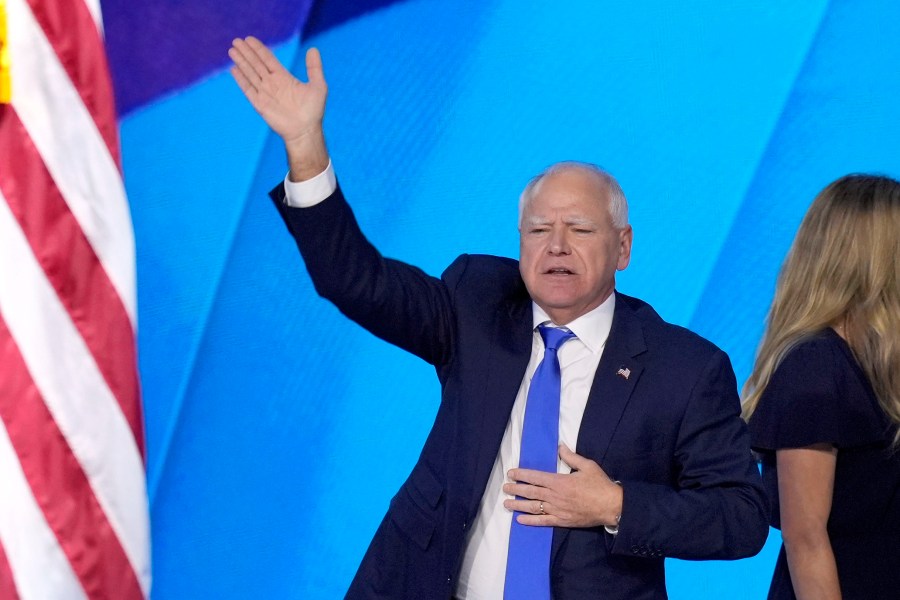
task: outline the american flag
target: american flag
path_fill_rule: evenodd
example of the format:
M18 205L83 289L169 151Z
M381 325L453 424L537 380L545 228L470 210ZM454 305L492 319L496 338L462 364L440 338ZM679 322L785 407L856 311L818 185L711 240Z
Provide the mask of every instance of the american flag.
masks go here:
M0 425L0 598L43 599L83 598L147 598L150 585L149 529L144 466L144 442L135 346L136 318L134 239L122 178L111 82L105 55L100 0L0 0Z

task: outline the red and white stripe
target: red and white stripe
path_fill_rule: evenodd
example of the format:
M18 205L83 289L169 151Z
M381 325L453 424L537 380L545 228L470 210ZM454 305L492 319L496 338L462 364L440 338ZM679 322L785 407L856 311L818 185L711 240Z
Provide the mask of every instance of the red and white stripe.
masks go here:
M12 81L12 105L0 105L0 598L111 598L148 598L150 585L149 529L144 466L144 442L135 346L136 318L134 239L121 173L112 91L102 38L99 0L6 0L8 41Z

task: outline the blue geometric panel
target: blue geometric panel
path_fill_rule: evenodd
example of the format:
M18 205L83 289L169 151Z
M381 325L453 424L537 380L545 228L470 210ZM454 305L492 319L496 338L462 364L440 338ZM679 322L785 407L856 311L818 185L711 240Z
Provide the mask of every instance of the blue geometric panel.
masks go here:
M862 2L832 2L808 53L770 139L755 166L754 176L742 193L743 201L690 323L697 331L719 341L731 356L740 380L748 377L756 347L744 341L759 339L779 268L802 217L815 195L828 183L845 174L855 172L877 172L896 177L900 174L900 154L892 140L900 139L900 124L896 101L900 93L900 4L875 0Z
M517 256L516 202L526 179L553 161L572 158L597 162L618 176L630 200L636 242L631 264L618 280L620 290L649 300L667 320L691 326L730 352L741 382L749 371L777 270L803 212L822 185L849 170L900 172L896 100L900 94L900 6L886 2L690 2L447 3L436 0L283 3L278 0L245 3L234 11L199 0L154 6L106 0L108 48L118 87L131 86L121 129L125 173L138 243L140 352L147 430L156 598L333 598L342 596L388 503L416 459L439 402L438 384L431 367L362 331L317 297L291 240L265 195L286 173L283 148L248 105L223 67L226 49L202 40L250 33L275 42L278 58L302 75L306 47L320 47L330 90L325 128L337 175L367 235L386 255L408 260L436 275L462 251ZM764 598L780 539L775 534L760 557L731 563L668 562L671 598ZM153 82L147 71L122 69L138 52L126 34L142 24L134 15L163 14L190 14L217 31L158 44L160 64L183 61L190 76ZM153 36L168 35L157 22ZM173 25L169 35L188 35Z
M198 344L234 234L243 211L244 192L253 180L256 162L268 136L268 128L235 90L234 81L223 71L203 83L140 110L122 122L123 165L136 236L138 258L139 346L147 428L148 472L151 497L154 492L162 463L157 457L177 416L177 408L193 369ZM278 55L284 60L292 61L297 47L296 40L279 49ZM219 111L207 110L214 105Z

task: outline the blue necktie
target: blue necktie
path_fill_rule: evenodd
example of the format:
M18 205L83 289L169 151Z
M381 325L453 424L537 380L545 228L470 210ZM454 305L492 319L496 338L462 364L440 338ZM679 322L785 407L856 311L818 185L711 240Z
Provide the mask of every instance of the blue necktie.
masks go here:
M538 328L545 344L545 354L531 381L527 399L522 436L519 467L555 473L557 469L560 392L561 380L557 350L564 343L575 336L573 332L542 325ZM504 594L504 600L550 600L549 567L553 528L521 525L515 520L520 512L514 512L511 526Z

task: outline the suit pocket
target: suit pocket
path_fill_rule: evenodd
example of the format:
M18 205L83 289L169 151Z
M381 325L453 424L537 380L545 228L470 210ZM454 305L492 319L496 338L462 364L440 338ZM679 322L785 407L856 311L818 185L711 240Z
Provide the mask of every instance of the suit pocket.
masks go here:
M404 534L424 550L428 548L437 523L437 514L444 491L440 483L428 469L418 465L413 471L407 481L392 501L390 513L391 519Z

